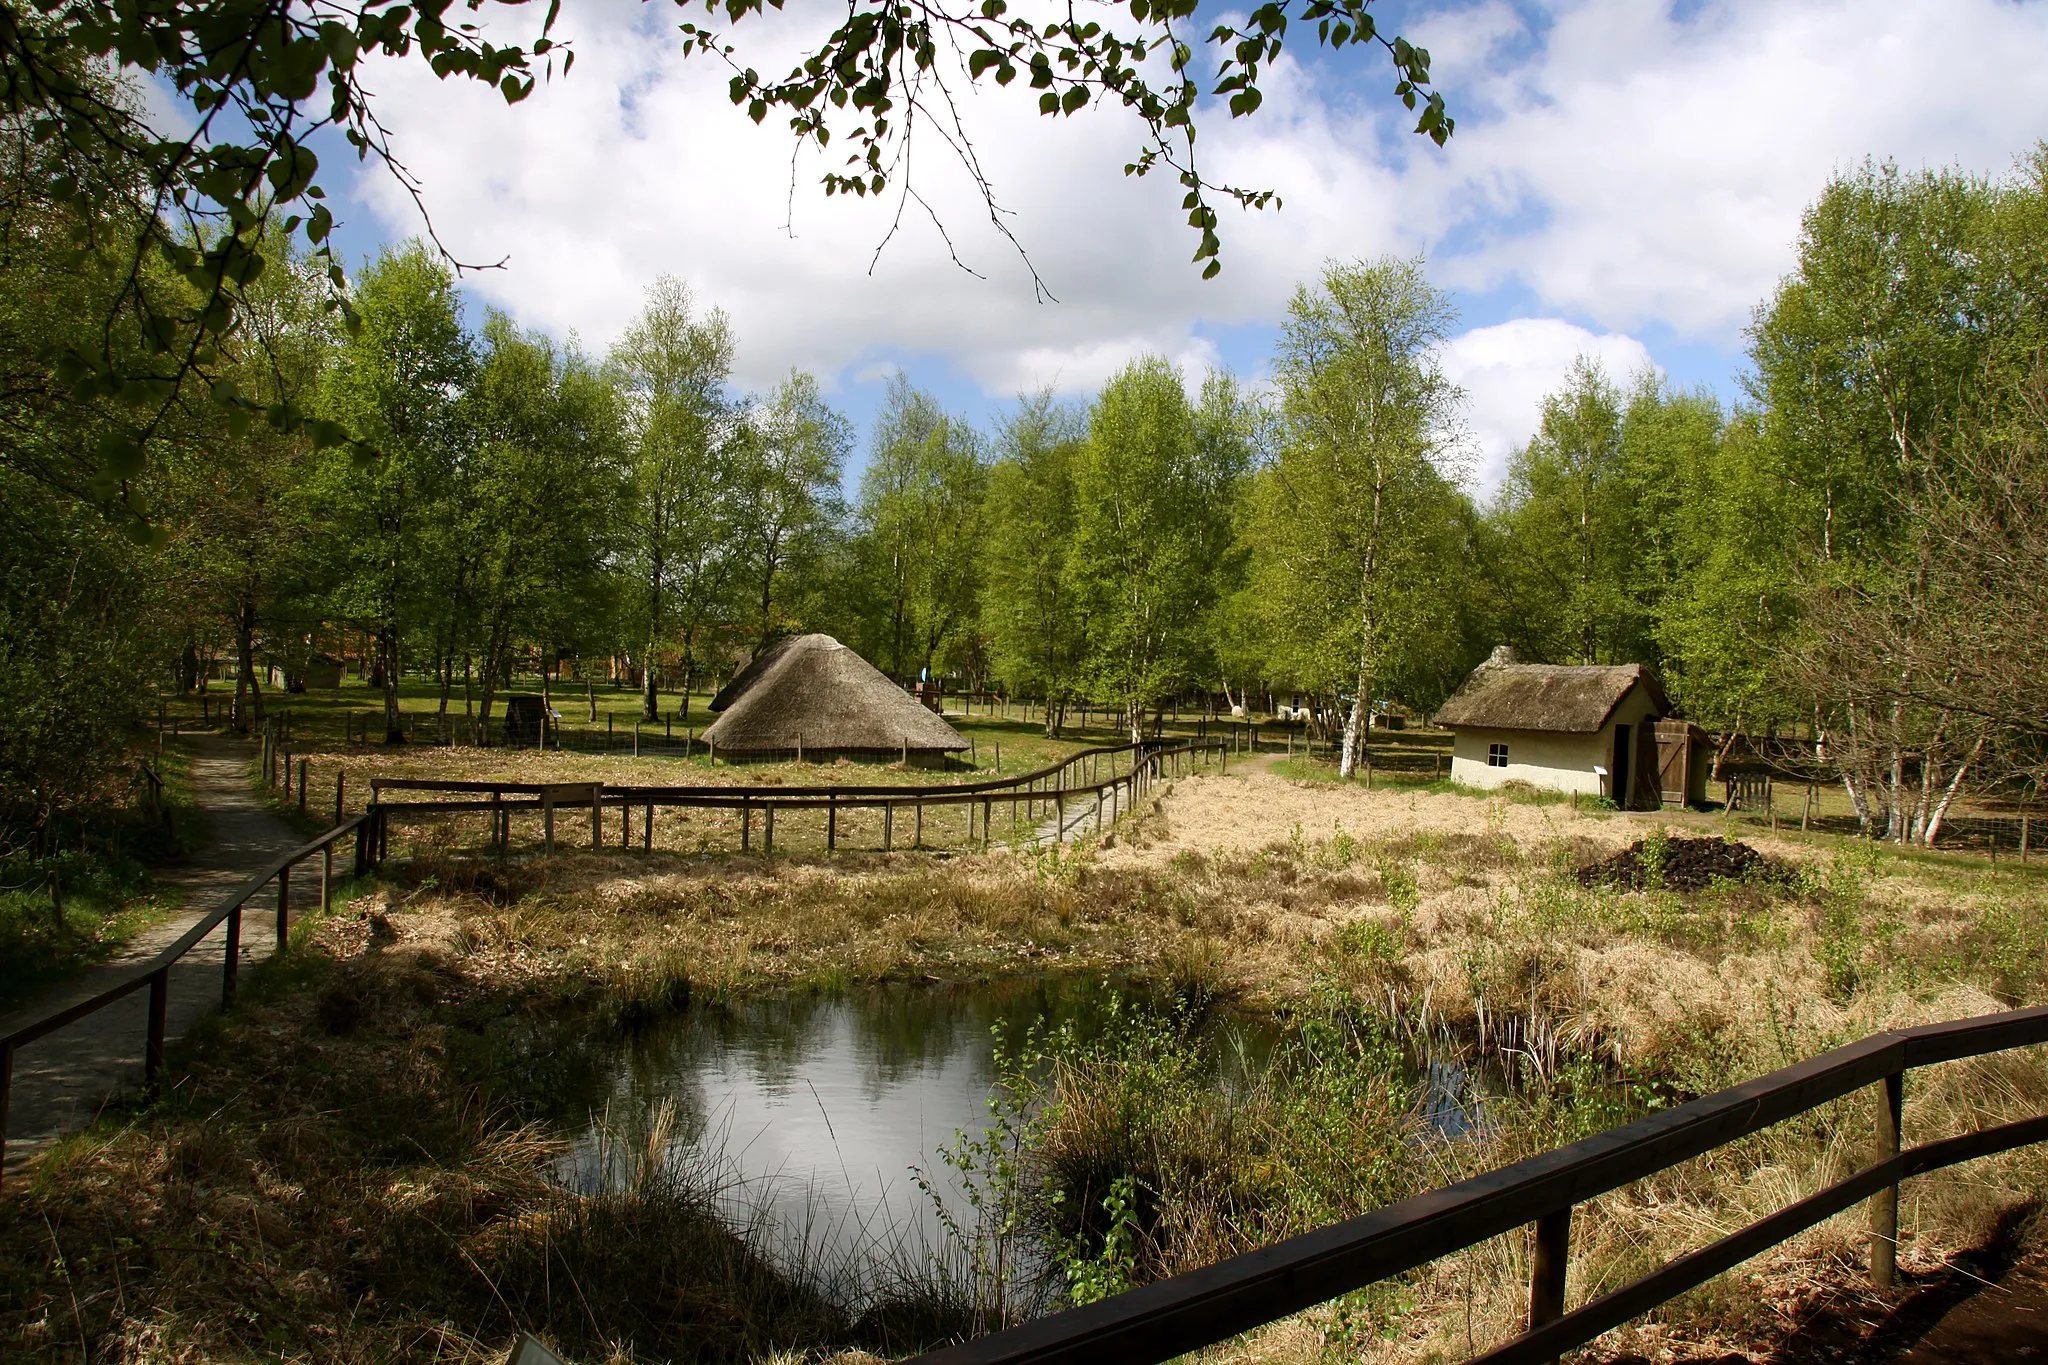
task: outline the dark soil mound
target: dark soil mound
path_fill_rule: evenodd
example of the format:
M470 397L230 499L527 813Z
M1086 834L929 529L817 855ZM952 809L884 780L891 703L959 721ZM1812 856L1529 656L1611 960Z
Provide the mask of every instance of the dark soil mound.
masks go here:
M1642 889L1653 884L1676 891L1700 891L1716 880L1761 879L1786 883L1795 874L1792 866L1767 857L1748 845L1717 837L1695 838L1673 836L1663 841L1661 862L1654 855L1652 840L1640 840L1609 858L1581 869L1577 875L1584 886L1602 885Z

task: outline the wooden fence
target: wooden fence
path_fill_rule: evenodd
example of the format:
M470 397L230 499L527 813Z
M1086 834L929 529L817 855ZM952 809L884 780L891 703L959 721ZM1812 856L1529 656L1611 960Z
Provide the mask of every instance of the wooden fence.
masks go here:
M880 810L882 817L880 852L896 849L898 822L909 825L910 847L923 847L927 811L958 809L965 811L968 842L989 845L998 814L1007 815L1013 833L1026 824L1053 820L1061 836L1086 819L1098 830L1138 803L1159 779L1191 772L1212 761L1227 771L1230 746L1219 740L1098 747L1019 776L964 783L918 786L609 786L599 783L456 782L427 779L373 779L365 866L374 867L387 855L392 824L463 815L487 815L491 849L508 851L514 813L539 813L543 852L555 852L557 812L588 810L591 848L604 847L605 810L619 811L619 842L630 847L634 813L641 814L641 846L652 849L656 808L722 809L736 815L742 851L752 851L757 816L763 852L773 852L777 812L822 812L827 852L840 848L840 816L855 810ZM453 794L457 799L391 800L389 793Z
M1091 1304L915 1358L917 1365L1155 1365L1412 1269L1525 1225L1531 1229L1531 1289L1526 1332L1474 1359L1471 1365L1522 1365L1550 1361L1859 1202L1870 1203L1870 1275L1877 1288L1891 1288L1895 1275L1899 1183L1906 1178L2048 1139L2048 1115L1900 1148L1904 1072L1915 1068L2048 1041L2048 1008L2036 1008L1879 1034L1708 1097L1369 1214ZM1871 1166L1629 1284L1564 1312L1573 1207L1867 1087L1875 1087L1881 1157Z
M85 999L35 1016L0 1037L0 1179L4 1179L4 1157L14 1057L20 1047L75 1023L139 990L149 991L145 1036L141 1039L145 1086L154 1086L166 1043L169 974L172 966L224 923L225 933L222 990L223 1008L232 1002L236 991L243 908L272 882L276 884L276 952L286 951L292 902L291 871L301 863L317 855L320 859L319 904L324 911L330 903L333 880L333 851L337 843L352 834L357 837L356 868L359 873L368 865L370 818L366 813L344 822L279 857L225 898L220 904L149 961L138 964L106 988Z

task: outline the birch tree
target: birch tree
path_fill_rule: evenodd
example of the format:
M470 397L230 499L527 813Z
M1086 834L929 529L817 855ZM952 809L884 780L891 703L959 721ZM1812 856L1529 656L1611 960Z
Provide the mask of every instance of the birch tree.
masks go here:
M1108 382L1090 411L1088 436L1074 456L1075 522L1067 575L1090 620L1087 676L1094 695L1117 704L1133 742L1142 737L1144 711L1196 676L1208 634L1206 624L1220 597L1219 561L1228 545L1227 493L1242 470L1247 443L1237 435L1243 412L1235 386L1222 379L1205 386L1203 409L1189 403L1179 371L1161 356L1137 359Z
M1396 659L1434 628L1428 588L1459 522L1459 495L1446 473L1456 461L1460 391L1441 374L1434 352L1455 317L1446 298L1426 281L1420 261L1385 259L1327 266L1318 285L1297 290L1282 331L1276 368L1284 429L1275 461L1257 483L1254 529L1256 588L1277 626L1289 664L1307 682L1348 696L1339 772L1350 777L1363 760L1370 714Z
M1079 699L1087 637L1087 615L1066 567L1076 526L1074 462L1086 430L1081 414L1059 404L1049 390L1023 399L1001 427L988 492L981 612L998 673L1012 686L1038 689L1044 699L1043 722L1047 737L1058 737L1068 705Z
M685 707L706 627L717 618L737 568L735 529L742 492L732 460L736 413L725 392L733 357L733 341L727 316L715 309L700 316L686 284L666 275L651 287L645 307L616 345L609 359L624 397L630 492L622 554L631 578L641 656L643 717L658 720L660 661L673 645L680 650Z
M870 582L869 597L881 619L870 625L871 647L888 660L888 671L902 682L929 670L954 634L973 625L978 578L977 542L987 473L978 435L970 425L946 415L936 402L899 374L891 383L888 399L874 431L872 453L859 490L857 555Z
M320 472L315 500L331 525L336 614L364 623L374 637L376 679L382 687L386 742L403 743L398 701L402 644L408 632L434 612L436 563L427 555L466 433L458 419L458 403L475 370L475 355L462 323L452 272L415 240L379 257L356 283L353 300L362 324L338 349L323 387L327 416L345 425L369 459L348 450L330 450Z
M738 460L737 480L742 490L736 507L739 550L748 584L752 642L756 650L764 646L796 618L785 599L791 583L816 561L844 509L839 492L842 468L853 438L849 422L826 403L812 374L795 370L748 414Z

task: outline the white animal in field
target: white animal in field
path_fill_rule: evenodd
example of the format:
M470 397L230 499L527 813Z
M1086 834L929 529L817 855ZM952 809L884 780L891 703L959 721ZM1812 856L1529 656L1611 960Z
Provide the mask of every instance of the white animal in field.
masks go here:
M1241 705L1233 705L1231 709L1232 718L1241 719L1245 718L1246 714L1245 708Z

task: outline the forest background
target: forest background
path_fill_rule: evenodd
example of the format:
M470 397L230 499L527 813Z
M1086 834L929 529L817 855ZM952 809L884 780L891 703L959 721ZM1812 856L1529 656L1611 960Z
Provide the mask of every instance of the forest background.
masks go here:
M1353 771L1376 710L1431 711L1497 643L1535 661L1649 664L1685 714L1716 730L1798 735L1837 772L1868 829L1902 841L1925 836L1959 790L2038 784L2048 723L2048 597L2042 573L2048 313L2048 150L2001 182L1871 163L1824 186L1805 217L1796 268L1756 310L1739 404L1580 362L1483 504L1470 491L1458 392L1436 364L1452 311L1418 259L1306 264L1266 383L1184 374L1157 356L1133 361L1083 405L1027 394L993 430L976 429L900 379L870 434L858 483L844 486L857 435L801 371L756 395L729 384L738 328L671 277L651 282L642 314L605 355L464 308L449 265L418 241L384 253L346 281L349 315L327 307L325 267L275 243L193 402L76 384L50 362L65 346L143 349L188 282L129 271L74 221L90 198L40 199L33 147L8 174L14 227L0 261L0 354L9 437L0 467L0 774L9 827L35 840L123 783L154 698L232 664L235 724L261 717L269 664L296 675L319 653L367 656L395 738L400 675L432 676L444 707L488 720L516 672L629 674L654 718L782 634L834 633L897 678L1047 698L1050 729L1079 701L1116 707L1136 734L1149 710L1190 693L1306 702ZM153 427L141 468L118 438L146 407Z

